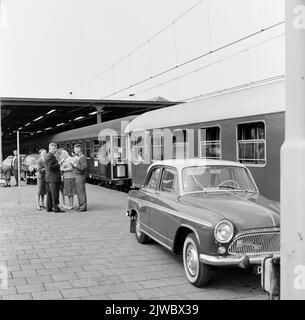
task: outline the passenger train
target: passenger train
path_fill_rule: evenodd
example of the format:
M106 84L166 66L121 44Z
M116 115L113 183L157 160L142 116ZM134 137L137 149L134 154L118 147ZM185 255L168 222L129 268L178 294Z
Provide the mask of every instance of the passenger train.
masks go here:
M218 159L235 161L245 164L251 171L262 195L272 200L280 201L280 148L284 141L285 127L285 80L279 80L217 94L198 100L147 112L138 116L128 117L65 132L35 140L23 145L22 151L34 152L51 141L57 142L58 147L64 147L71 151L74 143L81 143L89 162L88 177L119 186L135 188L139 188L143 185L145 174L149 165L154 161L179 158L197 158ZM31 148L25 150L30 144Z
M131 179L128 168L127 145L126 138L123 133L126 125L136 116L129 116L123 118L89 126L71 130L56 134L30 140L21 145L21 152L34 153L38 153L41 148L47 149L49 142L55 142L58 148L65 148L71 155L73 152L73 148L76 143L80 144L87 159L88 166L87 173L87 178L94 180L104 185L113 185L126 191L131 184Z

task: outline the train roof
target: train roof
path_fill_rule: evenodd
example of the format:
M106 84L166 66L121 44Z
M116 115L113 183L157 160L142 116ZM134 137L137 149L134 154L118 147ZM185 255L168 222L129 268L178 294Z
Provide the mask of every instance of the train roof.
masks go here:
M162 128L167 128L188 125L197 123L228 119L252 116L263 114L275 113L285 111L285 79L271 82L245 88L208 97L198 100L164 108L157 110L144 113L133 120L125 129L125 133Z
M100 132L108 129L116 131L118 134L123 133L126 126L129 122L133 120L136 116L128 116L122 118L109 121L80 128L67 131L56 134L52 136L50 140L56 142L73 140L82 139L93 138L98 137Z

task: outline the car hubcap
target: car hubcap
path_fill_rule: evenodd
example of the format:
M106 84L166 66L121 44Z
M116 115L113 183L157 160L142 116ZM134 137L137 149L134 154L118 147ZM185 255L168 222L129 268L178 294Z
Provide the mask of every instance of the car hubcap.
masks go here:
M189 244L186 251L186 262L188 271L192 277L196 276L197 272L198 264L198 256L197 251L193 244Z
M140 225L139 217L137 217L136 220L136 232L139 237L141 236Z

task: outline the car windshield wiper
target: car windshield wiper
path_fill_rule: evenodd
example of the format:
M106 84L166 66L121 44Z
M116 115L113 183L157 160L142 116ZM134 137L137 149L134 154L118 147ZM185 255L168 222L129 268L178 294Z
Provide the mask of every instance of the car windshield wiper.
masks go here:
M226 188L237 191L241 191L247 193L257 193L258 191L246 189L239 188L232 186L220 186L217 188Z
M217 187L220 188L227 188L235 190L244 190L239 188L238 188L234 186L228 185L221 185Z

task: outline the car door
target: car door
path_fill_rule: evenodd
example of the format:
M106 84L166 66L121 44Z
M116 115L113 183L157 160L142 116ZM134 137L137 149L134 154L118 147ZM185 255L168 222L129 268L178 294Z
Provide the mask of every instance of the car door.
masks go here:
M154 202L150 209L150 228L155 231L155 235L159 240L168 245L172 244L168 236L168 231L170 216L173 209L173 205L176 201L178 192L177 173L175 169L165 167L162 171L160 183L154 196L152 196L151 202Z
M152 232L149 226L149 220L150 210L154 202L154 198L159 182L161 170L160 166L151 168L147 175L146 180L140 194L141 199L141 205L140 220L141 226L143 230L149 233L153 233Z

